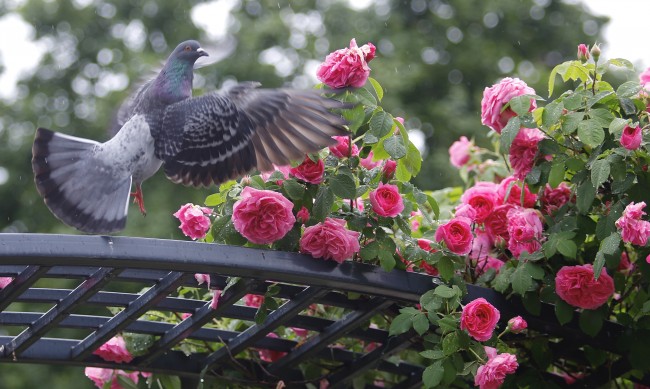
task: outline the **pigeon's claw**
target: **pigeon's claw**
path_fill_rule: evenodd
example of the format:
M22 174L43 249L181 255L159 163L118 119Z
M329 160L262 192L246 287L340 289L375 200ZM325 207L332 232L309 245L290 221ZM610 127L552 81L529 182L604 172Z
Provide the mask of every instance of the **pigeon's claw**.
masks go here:
M134 204L137 204L141 213L145 216L146 216L146 210L144 206L144 202L142 189L140 184L136 184L136 190L135 192L131 192L131 196L135 197L134 198Z

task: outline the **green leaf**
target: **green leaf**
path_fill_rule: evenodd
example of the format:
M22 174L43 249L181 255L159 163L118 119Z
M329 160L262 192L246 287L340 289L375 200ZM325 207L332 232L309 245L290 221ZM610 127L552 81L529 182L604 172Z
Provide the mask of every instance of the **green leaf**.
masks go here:
M369 128L371 133L380 139L389 134L390 131L393 127L393 117L388 113L384 111L377 111L371 118L369 124Z
M115 373L113 374L117 374L117 382L120 384L122 388L127 389L138 389L138 385L130 378L126 376ZM174 386L165 386L165 388L178 389L180 389L180 380L179 378L178 385ZM107 382L109 389L112 385L110 384L111 380ZM168 377L170 376L166 376L164 377ZM178 380L178 377L174 377L177 378Z
M383 98L384 93L383 89L378 81L371 77L368 78L368 79L373 87L373 89L374 89L379 101L381 101Z
M363 105L357 104L353 108L342 111L342 115L348 122L347 128L353 133L354 133L364 124L365 120L365 110Z
M514 292L523 296L528 291L534 289L535 283L533 280L533 275L528 267L528 263L520 263L512 275L511 279L513 290Z
M602 327L604 319L604 313L600 310L591 310L585 309L580 315L579 321L579 325L582 331L588 335L592 337L596 336L600 331Z
M397 160L406 156L407 150L403 140L400 136L392 136L385 139L383 143L384 148L393 159Z
M179 377L177 376L161 375L157 375L156 378L162 387L163 388L168 389L181 389L181 382ZM137 388L137 385L135 385L135 388Z
M602 144L605 138L605 134L602 127L596 120L592 119L588 119L578 124L578 138L585 144L593 148L594 148Z
M443 354L442 350L436 349L430 349L419 352L421 356L428 359L441 359L445 357L444 352Z
M570 62L566 62L559 64L554 67L549 77L548 87L549 97L553 94L556 76L558 74L563 74L567 71L566 70L570 64Z
M375 240L362 247L359 253L361 258L365 261L369 261L374 259L378 257L380 249L380 244L379 242Z
M361 104L372 109L375 109L377 105L377 101L373 95L365 88L361 88L354 90L353 94L354 94L358 101Z
M565 162L560 158L556 158L553 162L551 169L549 173L548 184L553 188L557 188L560 183L564 181L565 173Z
M445 285L438 285L434 290L434 294L435 294L443 298L449 299L457 296L457 291Z
M596 188L592 184L591 179L588 177L577 187L576 202L577 209L580 214L586 215L589 211L592 203L595 198L596 192Z
M224 196L220 193L215 193L206 197L205 202L204 200L204 205L208 207L213 207L221 204L226 201L225 200Z
M442 350L445 355L449 356L455 353L459 350L459 336L457 331L449 333L443 337L442 342Z
M642 88L639 81L627 81L622 84L617 88L616 93L619 98L627 98L635 96Z
M442 257L439 261L437 265L438 270L441 277L445 280L449 280L453 277L454 273L454 266L452 260L448 257Z
M568 323L572 320L575 308L571 306L562 300L558 298L558 299L555 305L555 313L559 323L562 325L564 325Z
M431 388L438 387L442 380L445 372L441 361L437 361L432 365L428 366L424 371L422 376L422 380L425 388Z
M630 119L615 118L610 124L609 127L609 131L611 135L617 138L621 136L620 135L625 126L629 124L630 123Z
M397 163L397 167L396 176L398 180L405 182L409 181L412 177L417 176L421 168L422 162L422 158L420 152L417 148L413 143L409 141L407 145L407 153L405 157L398 160Z
M423 335L429 328L429 321L427 317L424 313L415 316L413 320L413 327L416 332L420 335Z
M315 219L319 221L323 221L329 213L331 209L334 202L334 194L330 186L321 185L316 195L314 205L312 209L312 215Z
M511 284L511 277L515 270L514 268L510 267L503 266L493 281L493 285L496 290L501 293L505 293L505 292Z
M393 336L402 334L406 332L411 328L412 324L413 315L401 313L394 318L391 323L389 329L389 336Z
M599 187L605 182L609 179L610 169L610 164L609 160L605 159L600 159L593 162L591 166L591 179L592 183L595 187Z
M443 334L447 332L454 331L456 331L459 327L459 321L452 316L448 316L444 316L443 318L437 320L437 323L441 330L442 330Z
M576 257L577 251L577 247L576 243L572 240L559 240L557 243L557 250L563 255L568 258L575 259Z
M553 101L544 107L544 111L542 113L542 125L546 128L550 128L558 123L562 114L564 107L562 102Z
M393 251L380 250L378 254L380 262L381 267L386 271L390 271L395 267L396 263L393 253L394 253L394 249Z
M510 147L514 139L518 133L521 127L521 123L519 117L512 117L508 122L506 126L502 129L500 143L500 149L501 153L505 154L509 154Z
M283 181L282 186L285 191L290 199L295 200L299 200L303 198L305 191L305 187L294 179L287 179Z
M337 196L341 198L350 199L356 199L356 185L354 180L351 176L342 173L335 176L330 179L330 186L333 193Z
M611 255L615 254L619 246L621 241L621 237L618 232L612 232L608 237L601 241L599 248L599 250L596 255L593 266L594 274L594 278L598 279L601 273L603 267L605 263L605 255Z
M577 130L578 126L584 118L584 112L575 112L567 115L563 117L562 122L562 134L569 135L573 133Z
M443 300L438 296L435 295L434 290L429 290L423 294L420 298L420 303L421 307L427 311L432 312L438 310L442 304Z
M531 95L522 95L513 98L509 101L509 105L512 110L519 116L523 115L529 112L531 104Z
M440 209L438 204L434 197L430 196L432 195L427 195L427 201L431 207L434 214L434 216L437 220L439 217Z

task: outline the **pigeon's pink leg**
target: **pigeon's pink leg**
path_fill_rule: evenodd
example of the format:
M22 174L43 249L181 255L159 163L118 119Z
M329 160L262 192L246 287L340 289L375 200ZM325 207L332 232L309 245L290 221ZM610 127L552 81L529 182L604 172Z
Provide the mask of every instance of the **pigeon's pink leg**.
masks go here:
M140 184L136 184L136 190L135 192L131 192L131 194L134 198L134 204L138 204L140 212L145 216L146 216L146 211L144 206L143 193Z

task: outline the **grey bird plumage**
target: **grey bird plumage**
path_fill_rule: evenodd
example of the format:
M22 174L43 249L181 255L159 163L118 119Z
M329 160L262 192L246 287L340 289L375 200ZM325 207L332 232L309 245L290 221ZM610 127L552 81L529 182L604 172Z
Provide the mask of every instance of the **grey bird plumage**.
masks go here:
M119 108L116 124L121 128L112 139L103 143L67 135L41 128L37 130L32 151L32 164L37 188L52 213L65 223L87 233L110 233L120 231L125 227L130 195L134 194L144 214L141 184L163 166L166 176L175 183L196 186L208 186L221 183L257 169L263 171L272 169L273 164L283 165L334 143L332 136L346 134L345 121L330 110L345 107L342 103L322 97L317 92L288 89L259 89L257 83L242 83L227 89L192 98L193 65L196 59L207 54L196 41L185 41L175 49L156 78L146 83Z

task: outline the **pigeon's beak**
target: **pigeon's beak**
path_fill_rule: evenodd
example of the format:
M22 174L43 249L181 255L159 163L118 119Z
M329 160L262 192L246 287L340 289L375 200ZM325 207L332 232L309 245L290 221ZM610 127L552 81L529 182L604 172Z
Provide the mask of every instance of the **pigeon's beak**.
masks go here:
M199 47L196 51L198 52L200 56L209 56L209 55L204 49L200 48Z

